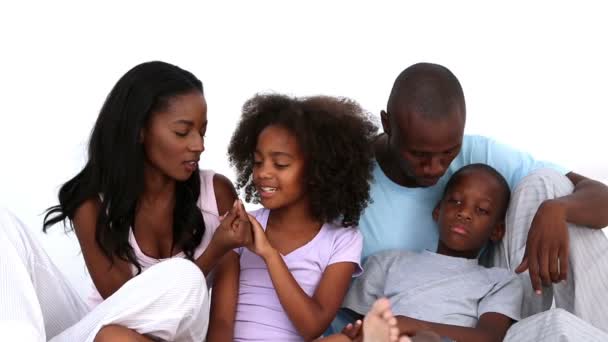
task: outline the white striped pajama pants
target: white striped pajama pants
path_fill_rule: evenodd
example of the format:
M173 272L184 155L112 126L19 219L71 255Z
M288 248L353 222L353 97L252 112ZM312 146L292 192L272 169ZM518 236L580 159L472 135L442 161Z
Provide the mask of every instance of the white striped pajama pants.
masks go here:
M524 288L524 302L522 306L522 317L528 317L512 326L504 340L509 341L608 341L608 240L602 231L569 224L570 253L569 258L570 265L567 281L544 289L541 297L534 293L527 271L520 275ZM506 233L501 243L490 254L490 264L514 270L523 259L529 227L540 204L547 199L562 197L572 193L574 187L568 178L551 169L542 169L534 172L523 179L512 193L512 198L506 220ZM554 300L557 309L550 309Z
M179 258L172 259L158 263L126 283L115 293L93 309L89 309L82 299L63 277L59 270L51 261L31 231L9 212L0 209L0 340L29 341L67 341L72 342L93 341L98 331L105 325L116 324L159 339L173 341L203 341L207 330L209 310L209 299L205 279L197 266L190 261Z

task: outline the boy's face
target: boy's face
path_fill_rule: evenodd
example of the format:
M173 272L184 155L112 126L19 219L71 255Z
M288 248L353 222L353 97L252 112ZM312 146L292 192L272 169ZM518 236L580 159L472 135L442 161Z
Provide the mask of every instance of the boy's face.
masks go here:
M433 217L438 223L440 231L440 240L444 245L452 250L460 252L477 252L485 245L488 240L499 241L504 234L504 206L508 205L504 201L500 184L493 176L480 170L471 170L459 175L457 180L445 194L433 213Z

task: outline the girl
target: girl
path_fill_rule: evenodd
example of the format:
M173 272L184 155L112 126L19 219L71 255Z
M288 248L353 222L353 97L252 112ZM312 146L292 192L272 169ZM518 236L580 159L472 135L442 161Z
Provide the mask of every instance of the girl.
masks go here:
M324 97L297 99L279 95L258 95L245 103L242 117L229 146L229 159L238 172L238 188L244 188L247 200L261 203L264 208L250 215L254 234L253 242L226 255L218 272L216 286L213 293L209 341L309 341L319 336L326 330L341 304L352 275L361 272L359 264L362 245L361 235L355 227L361 212L368 203L372 164L371 142L377 130L367 114L355 103L349 100Z
M201 341L206 334L209 299L204 275L208 276L216 263L227 251L245 244L251 239L251 226L231 184L224 176L206 170L198 171L198 160L204 149L204 137L207 127L207 108L201 82L189 72L164 62L152 62L139 65L127 72L112 89L103 106L93 129L88 150L88 160L82 171L62 186L59 192L59 205L50 208L45 216L44 230L65 219L76 233L94 288L88 303L84 302L67 283L34 238L14 217L5 213L0 224L0 268L5 285L0 290L0 318L18 322L16 334L28 334L38 340L69 341L148 340L143 336L172 341ZM228 215L220 224L218 217L228 211Z

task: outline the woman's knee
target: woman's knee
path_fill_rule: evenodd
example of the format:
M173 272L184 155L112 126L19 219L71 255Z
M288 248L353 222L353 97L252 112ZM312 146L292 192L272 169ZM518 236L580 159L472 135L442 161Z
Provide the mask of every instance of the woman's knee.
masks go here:
M164 296L169 298L177 305L183 305L186 303L190 303L195 306L202 303L208 299L208 291L206 281L202 272L195 263L189 260L181 258L174 258L160 262L141 274L152 277L149 280L153 282L162 281Z
M200 289L201 285L206 287L205 277L199 267L193 262L189 260L181 258L173 258L166 260L159 263L150 268L147 272L153 271L166 279L173 279L187 287L191 286L196 289Z

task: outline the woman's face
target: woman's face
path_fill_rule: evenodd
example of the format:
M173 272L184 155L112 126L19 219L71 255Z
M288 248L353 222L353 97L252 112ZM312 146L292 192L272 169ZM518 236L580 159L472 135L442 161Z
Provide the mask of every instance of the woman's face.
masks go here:
M197 90L171 98L166 109L153 113L141 133L141 139L144 147L145 155L146 172L156 172L169 178L179 181L185 181L191 176L193 172L198 171L198 162L201 154L204 150L204 137L207 126L207 105L203 94Z

